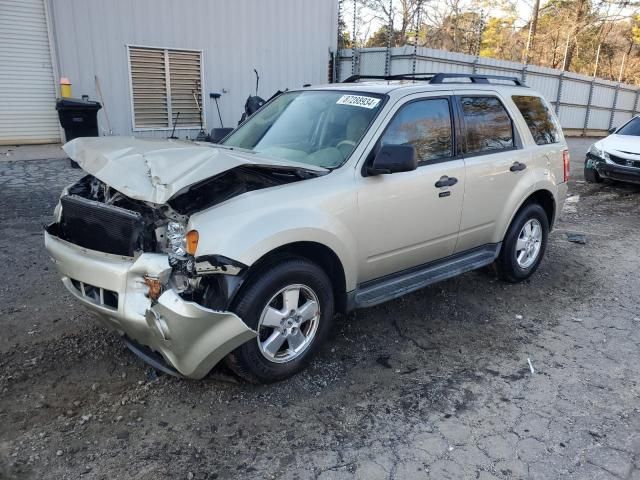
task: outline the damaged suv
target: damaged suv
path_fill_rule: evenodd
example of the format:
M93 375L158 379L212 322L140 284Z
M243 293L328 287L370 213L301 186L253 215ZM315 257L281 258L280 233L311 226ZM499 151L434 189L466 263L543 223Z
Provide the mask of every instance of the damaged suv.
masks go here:
M286 92L271 100L218 145L111 137L72 140L63 148L88 174L63 192L52 223L45 231L45 245L61 274L64 285L106 325L122 334L130 348L156 367L180 376L202 378L222 359L235 373L252 382L275 382L298 372L309 362L329 333L335 313L376 305L441 280L494 263L503 279L514 283L530 277L542 260L551 226L565 199L569 153L556 119L541 96L511 78L476 75L438 74L388 77L367 82L355 77L344 83Z

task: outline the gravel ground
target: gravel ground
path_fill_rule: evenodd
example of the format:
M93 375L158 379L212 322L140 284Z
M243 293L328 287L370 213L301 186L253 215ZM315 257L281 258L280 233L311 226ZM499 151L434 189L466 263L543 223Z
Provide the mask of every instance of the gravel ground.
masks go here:
M388 303L338 319L332 337L310 369L290 380L269 387L243 384L219 368L203 381L188 381L157 374L131 354L115 335L99 327L63 288L43 248L41 232L62 187L80 175L63 160L0 162L0 324L0 478L164 479L267 478L300 479L414 479L640 479L640 308L639 248L640 240L640 188L620 184L588 185L582 181L581 166L588 140L571 140L574 175L570 185L572 198L551 236L546 258L533 278L519 285L505 285L486 272L473 272ZM567 241L567 233L586 233L586 245Z

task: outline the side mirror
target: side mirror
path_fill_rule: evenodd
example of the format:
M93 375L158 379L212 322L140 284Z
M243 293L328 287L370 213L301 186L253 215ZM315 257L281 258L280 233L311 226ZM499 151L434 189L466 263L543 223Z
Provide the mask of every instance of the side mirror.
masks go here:
M417 169L418 163L416 151L414 145L382 145L375 156L372 163L366 170L368 175L390 174L400 172L407 172Z
M611 134L613 134L617 129L617 127L613 127L609 129L608 128L608 133Z

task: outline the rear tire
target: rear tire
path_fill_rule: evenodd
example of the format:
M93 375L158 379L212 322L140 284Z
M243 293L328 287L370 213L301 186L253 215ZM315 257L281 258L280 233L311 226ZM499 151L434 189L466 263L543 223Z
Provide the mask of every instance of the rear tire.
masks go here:
M549 230L549 223L545 210L538 203L531 203L524 206L518 213L512 222L505 236L500 254L496 262L496 266L499 276L504 280L511 283L521 282L531 276L537 269L545 253Z
M332 285L326 273L317 265L305 259L296 257L285 257L284 259L258 270L239 294L239 300L233 310L248 326L258 332L258 337L240 346L226 357L225 363L237 375L252 383L270 383L283 380L297 373L306 367L315 355L330 331L334 313L334 299Z

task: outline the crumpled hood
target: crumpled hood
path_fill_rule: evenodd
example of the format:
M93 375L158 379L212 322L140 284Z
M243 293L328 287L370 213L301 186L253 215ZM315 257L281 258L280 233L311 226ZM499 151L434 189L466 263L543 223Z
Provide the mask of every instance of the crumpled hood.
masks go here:
M607 152L617 153L618 152L629 153L637 155L640 155L640 137L629 135L619 135L613 134L598 142L603 149Z
M132 137L88 137L74 139L63 146L64 151L84 170L121 193L133 199L163 204L182 190L196 183L238 166L251 164L304 169L325 172L322 168L288 161L282 162L256 154L237 151L208 144L166 139L140 139Z

